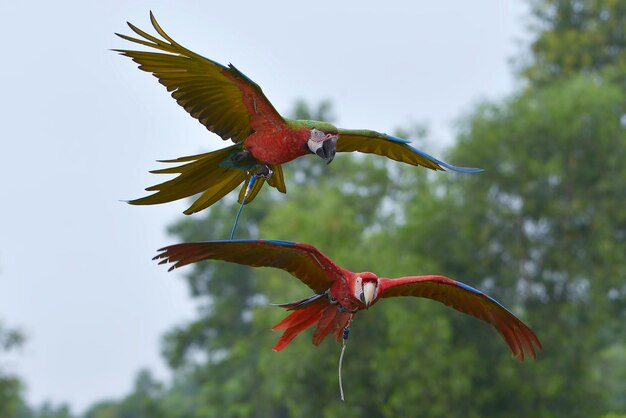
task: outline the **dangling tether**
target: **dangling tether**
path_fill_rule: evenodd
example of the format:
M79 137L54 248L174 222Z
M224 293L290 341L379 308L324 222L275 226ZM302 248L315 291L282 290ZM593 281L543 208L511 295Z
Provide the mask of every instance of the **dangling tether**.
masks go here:
M238 221L249 193L253 187L257 177L253 174L250 178L249 182L240 206L237 213L231 233L230 237L230 241L234 239L234 235L238 224Z
M349 329L352 319L353 315L351 315L346 325L343 330L342 335L342 347L339 360L338 370L339 384L341 400L345 401L343 388L342 383L342 364L343 358L347 344L347 340L349 336L350 329Z

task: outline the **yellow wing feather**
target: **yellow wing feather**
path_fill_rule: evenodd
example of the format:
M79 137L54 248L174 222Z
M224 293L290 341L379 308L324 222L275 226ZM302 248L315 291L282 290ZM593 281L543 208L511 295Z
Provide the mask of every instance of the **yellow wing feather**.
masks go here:
M164 52L123 50L115 49L122 55L129 57L138 64L141 70L152 73L182 107L193 117L200 121L206 128L220 136L225 140L231 139L236 143L243 141L259 126L268 123L274 126L285 123L282 118L267 99L258 85L232 66L227 67L188 50L169 37L150 12L150 18L154 28L163 39L151 35L129 23L129 28L143 39L118 34L122 39Z

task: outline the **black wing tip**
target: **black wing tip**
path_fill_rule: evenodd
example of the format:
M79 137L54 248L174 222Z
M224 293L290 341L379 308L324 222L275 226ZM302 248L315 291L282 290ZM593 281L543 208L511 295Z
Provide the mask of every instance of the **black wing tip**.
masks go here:
M167 253L167 249L168 251L169 247L165 247L157 250L157 254L151 259L155 261L161 259L168 258Z
M174 263L168 270L168 273L179 267L181 263L181 260L177 260L172 258L172 257L168 252L171 246L167 246L169 247L164 247L157 250L158 254L151 258L154 261L158 261L158 265L164 265L168 263Z

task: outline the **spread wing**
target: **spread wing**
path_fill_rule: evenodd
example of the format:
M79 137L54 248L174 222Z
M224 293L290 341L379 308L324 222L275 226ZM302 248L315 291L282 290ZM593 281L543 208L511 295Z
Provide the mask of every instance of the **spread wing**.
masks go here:
M394 160L416 166L422 166L434 170L442 170L447 169L464 173L474 173L483 171L482 169L476 168L457 167L439 160L409 145L410 141L374 131L368 130L356 130L338 129L339 135L336 148L336 152L358 152L381 155Z
M159 25L151 12L150 17L153 27L163 39L153 36L128 23L129 27L142 38L135 38L117 33L121 38L162 52L114 49L121 54L129 57L138 64L141 70L152 73L167 89L175 100L193 117L198 120L209 130L217 134L225 140L231 139L236 143L243 141L254 131L283 127L285 122L262 92L261 88L231 64L227 67L199 55L183 47L167 35Z
M382 297L411 296L429 298L440 302L452 308L480 319L494 326L498 332L503 338L515 357L523 362L524 356L524 351L534 359L536 357L535 348L541 349L541 344L532 330L501 304L489 296L467 285L443 276L414 276L395 279L381 278Z
M174 263L170 270L189 264L209 259L226 261L256 267L272 267L285 270L303 282L318 294L322 293L326 290L337 280L343 280L344 276L341 269L324 254L314 247L307 244L273 240L230 240L228 241L210 241L191 243L183 243L161 248L159 254L153 258L162 261L158 264Z

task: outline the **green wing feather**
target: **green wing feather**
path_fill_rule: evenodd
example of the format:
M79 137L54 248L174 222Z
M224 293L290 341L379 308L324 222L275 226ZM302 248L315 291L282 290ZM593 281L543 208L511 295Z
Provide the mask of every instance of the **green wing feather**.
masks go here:
M410 141L375 131L367 130L358 130L338 129L339 136L336 149L337 152L358 152L381 155L393 160L416 166L422 166L434 170L442 170L447 169L455 171L467 173L479 172L483 169L459 167L454 166L439 160L409 145Z
M286 193L286 188L284 176L283 171L281 165L272 165L271 167L273 174L268 181L269 185L277 189L280 193Z
M254 200L257 195L261 189L266 180L263 178L256 178L252 188L248 194L246 198L245 204L247 204ZM251 176L246 179L240 191L238 198L238 203L244 203L243 200L250 181L251 180Z
M284 121L265 96L260 87L233 66L226 67L191 51L183 47L168 36L158 24L152 13L150 13L151 22L154 28L163 39L155 37L128 23L129 27L143 39L139 39L117 33L123 39L164 52L122 50L116 49L122 55L129 57L138 64L141 70L152 73L167 89L175 100L193 117L198 120L209 130L217 134L225 140L231 139L236 143L243 141L253 132L265 126L284 126Z

